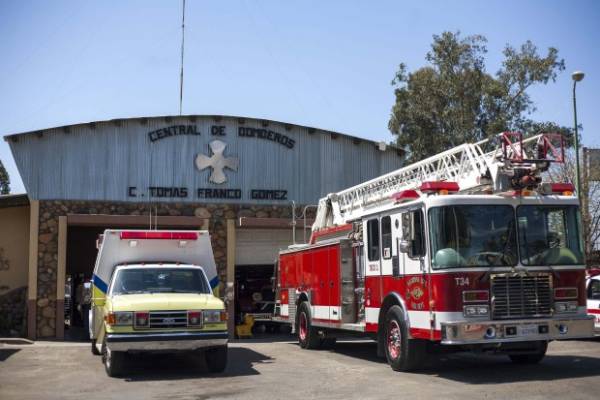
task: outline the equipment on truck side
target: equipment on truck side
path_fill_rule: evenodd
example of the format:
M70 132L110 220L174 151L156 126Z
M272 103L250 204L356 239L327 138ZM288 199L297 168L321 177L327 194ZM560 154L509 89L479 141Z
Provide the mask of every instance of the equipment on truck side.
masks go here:
M543 359L549 340L592 336L593 321L585 312L585 277L577 198L572 184L542 182L542 174L554 162L564 161L564 141L559 134L541 134L524 140L520 133L505 132L490 140L465 144L321 199L309 245L291 247L280 254L276 270L276 306L274 320L290 323L304 349L333 343L340 333L367 335L378 341L378 355L385 356L394 370L411 370L419 367L431 342L462 350L481 350L505 353L516 363L535 363Z

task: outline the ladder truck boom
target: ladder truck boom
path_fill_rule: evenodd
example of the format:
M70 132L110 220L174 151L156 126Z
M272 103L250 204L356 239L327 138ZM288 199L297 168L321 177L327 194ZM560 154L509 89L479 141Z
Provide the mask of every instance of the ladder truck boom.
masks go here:
M477 193L490 190L497 192L509 189L506 178L514 176L516 170L526 170L536 177L548 167L549 162L562 162L564 158L564 149L562 136L558 134L540 134L524 139L519 132L504 132L494 137L474 143L465 143L456 147L342 191L330 194L320 200L313 232L333 225L342 225L358 218L367 212L371 213L384 208L393 202L391 195L400 191L419 188L424 181L446 181L457 182L461 192Z

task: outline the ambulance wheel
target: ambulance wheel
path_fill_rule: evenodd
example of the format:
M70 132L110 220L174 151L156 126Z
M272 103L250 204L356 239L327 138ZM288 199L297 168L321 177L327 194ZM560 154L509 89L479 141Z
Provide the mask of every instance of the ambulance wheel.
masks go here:
M509 357L512 362L516 364L536 364L542 361L546 354L548 342L543 341L535 344L534 352L529 354L509 354Z
M321 340L316 329L312 326L310 308L307 302L302 302L298 310L297 324L298 338L301 348L310 349L315 349L319 348L321 344Z
M228 349L227 345L206 350L204 355L207 367L210 373L219 373L224 371L226 367L227 361L227 357Z
M426 342L422 340L412 339L408 339L408 327L405 321L402 309L398 306L392 306L387 312L385 318L383 339L384 341L384 348L387 361L393 370L398 371L411 371L420 368L426 356Z
M121 352L110 351L106 345L106 339L104 339L102 346L102 360L104 364L106 372L109 377L117 377L121 375L123 371L123 367L125 362L125 353Z
M91 342L91 351L93 355L101 355L101 353L97 348L96 343L97 345L97 341L96 339L92 339Z

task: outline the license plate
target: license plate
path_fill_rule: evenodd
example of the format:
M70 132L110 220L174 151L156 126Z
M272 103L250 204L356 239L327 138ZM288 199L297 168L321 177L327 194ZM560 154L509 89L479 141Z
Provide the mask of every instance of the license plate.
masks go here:
M537 335L538 333L538 326L536 325L518 325L517 328L517 335L520 336L528 336Z

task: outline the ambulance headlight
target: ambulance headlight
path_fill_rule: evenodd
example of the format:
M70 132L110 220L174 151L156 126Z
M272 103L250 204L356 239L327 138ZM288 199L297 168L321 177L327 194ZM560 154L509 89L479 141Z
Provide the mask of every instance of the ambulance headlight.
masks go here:
M225 311L221 310L205 310L204 312L203 310L204 322L207 323L216 323L223 322L227 320L227 314Z
M133 322L133 312L115 312L113 313L109 313L106 318L107 325L118 326L131 326Z

